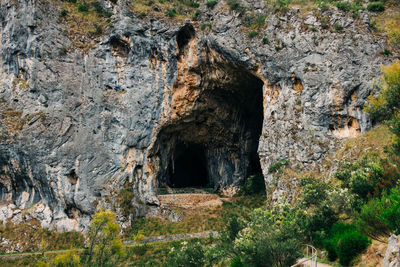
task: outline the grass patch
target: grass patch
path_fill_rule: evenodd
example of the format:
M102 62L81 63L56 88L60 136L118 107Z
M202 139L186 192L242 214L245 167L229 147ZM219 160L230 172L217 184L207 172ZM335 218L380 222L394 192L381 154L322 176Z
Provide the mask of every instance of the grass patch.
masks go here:
M145 14L151 17L168 18L173 19L178 21L182 21L189 18L196 18L201 14L199 13L196 15L197 8L201 5L196 1L184 0L175 1L159 0L136 0L131 2L131 11L137 14ZM159 8L154 9L155 5Z
M63 1L61 6L60 19L62 23L66 24L66 32L73 45L74 48L78 48L87 51L94 47L95 43L93 40L93 36L97 36L102 34L107 26L111 25L109 18L112 16L112 12L104 10L100 3L94 0L83 1L80 0L76 1Z
M217 208L197 211L195 213L187 214L181 222L173 222L157 218L137 218L132 224L132 228L125 233L125 238L130 239L140 231L142 232L145 237L164 235L171 235L187 233L192 233L208 231L219 231L224 228L228 219L233 214L241 216L246 216L252 210L263 205L266 199L265 194L262 193L249 196L237 197L231 202L223 202L222 206Z
M44 245L46 250L78 248L83 247L84 243L84 238L82 234L76 231L60 233L41 228L40 222L36 220L32 220L32 221L16 224L9 223L5 226L0 225L0 236L8 240L12 244L19 243L23 251L39 251L41 248L41 242L45 241ZM4 253L6 248L0 247L0 252Z

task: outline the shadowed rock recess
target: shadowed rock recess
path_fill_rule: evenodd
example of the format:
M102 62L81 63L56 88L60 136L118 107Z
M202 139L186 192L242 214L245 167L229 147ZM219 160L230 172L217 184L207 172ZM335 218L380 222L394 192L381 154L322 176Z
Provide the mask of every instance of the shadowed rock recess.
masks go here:
M319 17L290 9L285 14L273 15L263 1L243 1L256 14L269 14L256 37L250 38L239 14L231 10L221 1L212 9L201 6L199 21L179 21L149 17L141 18L131 11L127 1L99 1L103 8L114 13L101 34L74 27L75 23L60 15L60 8L68 2L50 1L0 0L0 171L0 220L18 222L35 218L42 222L42 226L61 231L85 228L95 210L101 206L115 210L123 227L128 227L133 218L139 216L158 216L163 212L157 195L158 188L203 187L224 190L238 185L252 174L263 173L266 184L276 184L278 195L287 189L282 181L277 181L267 170L277 160L288 159L290 164L308 169L317 168L324 155L334 150L343 138L359 135L370 128L370 120L363 110L364 101L373 89L373 78L380 74L380 67L387 59L378 52L384 49L384 42L373 37L369 29L369 13L360 10L360 18L356 20L346 13L336 10L321 11L321 17L329 18L329 25L340 24L344 30L334 32L320 27ZM132 214L120 213L120 190L125 187L131 191ZM201 26L205 23L212 24L212 30ZM308 31L306 27L315 27L317 31Z

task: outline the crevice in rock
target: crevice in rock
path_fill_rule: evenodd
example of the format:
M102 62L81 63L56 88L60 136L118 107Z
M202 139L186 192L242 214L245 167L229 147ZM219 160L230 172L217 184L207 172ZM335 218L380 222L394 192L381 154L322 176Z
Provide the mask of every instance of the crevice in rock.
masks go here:
M177 42L179 51L178 56L178 57L182 56L185 52L185 48L189 41L195 37L195 31L192 25L188 24L187 24L181 28L177 34Z
M71 184L75 185L77 182L79 178L76 173L75 170L71 170L69 174L67 176L68 179Z
M6 200L6 198L8 191L6 186L4 186L1 182L0 185L0 202L4 200Z
M127 57L129 53L130 49L129 44L125 41L119 38L114 36L115 37L111 37L109 43L113 54L122 57Z

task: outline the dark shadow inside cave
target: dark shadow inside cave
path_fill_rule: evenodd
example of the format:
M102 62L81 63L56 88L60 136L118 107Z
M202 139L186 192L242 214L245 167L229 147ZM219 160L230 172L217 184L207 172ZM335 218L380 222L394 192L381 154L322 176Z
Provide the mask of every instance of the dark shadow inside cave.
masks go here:
M224 65L202 70L201 92L191 110L178 120L164 127L160 132L158 138L159 143L160 167L158 177L159 189L166 185L173 188L192 187L202 187L209 186L215 189L244 182L247 177L262 173L259 156L257 150L263 122L263 81L245 69L229 65Z
M177 188L182 187L205 187L208 183L208 179L207 164L205 155L204 150L200 145L196 144L191 144L185 145L180 143L175 150L175 157L173 162L171 162L169 170L169 180L168 182L169 186Z

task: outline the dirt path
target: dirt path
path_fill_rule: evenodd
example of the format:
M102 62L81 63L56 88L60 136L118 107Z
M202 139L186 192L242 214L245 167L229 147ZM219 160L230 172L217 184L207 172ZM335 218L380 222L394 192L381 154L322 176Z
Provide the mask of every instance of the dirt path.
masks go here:
M128 247L138 246L139 244L144 243L162 242L196 238L208 238L211 234L214 238L220 234L215 231L207 231L205 232L186 234L182 234L166 236L159 236L144 238L138 243L134 241L124 241L123 243ZM40 252L28 252L16 253L6 254L0 255L0 261L11 260L18 259L34 255L39 255L43 253L39 251ZM70 250L60 250L48 251L44 252L45 255L56 254L62 254ZM82 248L72 249L72 250L77 251L83 251L86 250Z
M300 259L296 262L303 262L304 265L299 265L301 266L308 267L308 266L312 267L316 267L312 265L311 265L310 261L305 258L301 258L303 259ZM317 265L316 266L319 267L335 267L333 266L328 264L317 262Z

